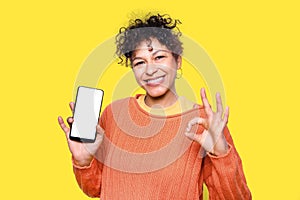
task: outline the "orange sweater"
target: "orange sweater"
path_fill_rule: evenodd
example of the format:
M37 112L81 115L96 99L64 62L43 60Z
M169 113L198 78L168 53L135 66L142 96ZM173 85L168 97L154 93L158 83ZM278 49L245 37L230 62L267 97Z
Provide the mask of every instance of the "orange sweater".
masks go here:
M219 157L215 157L208 154L206 156L200 145L196 142L189 140L184 134L188 121L197 116L206 117L203 107L193 109L180 114L170 115L166 117L149 114L140 107L135 98L131 97L114 102L107 107L102 114L100 120L100 124L105 131L105 137L103 142L99 151L88 167L80 167L73 164L73 167L76 179L80 187L88 196L95 197L100 197L101 200L114 200L118 199L127 200L144 200L181 199L185 200L202 199L202 187L204 182L206 184L209 192L210 199L224 199L228 200L237 199L251 199L251 194L247 186L245 177L242 168L241 160L235 148L227 126L224 132L230 147L227 154ZM194 126L192 130L201 135L204 127L200 126Z

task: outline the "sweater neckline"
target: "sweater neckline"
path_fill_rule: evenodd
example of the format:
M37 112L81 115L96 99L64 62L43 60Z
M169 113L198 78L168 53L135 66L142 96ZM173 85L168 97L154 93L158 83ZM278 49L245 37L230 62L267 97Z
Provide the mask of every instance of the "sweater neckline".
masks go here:
M139 94L134 97L128 97L130 98L129 101L132 101L135 108L135 109L144 114L151 117L155 118L164 119L169 118L173 118L180 117L189 113L191 113L197 111L198 111L203 108L203 106L198 104L195 104L199 106L199 108L193 108L189 110L185 111L181 113L179 113L168 115L162 116L164 115L156 115L148 112L141 107L137 101L137 99L140 95Z

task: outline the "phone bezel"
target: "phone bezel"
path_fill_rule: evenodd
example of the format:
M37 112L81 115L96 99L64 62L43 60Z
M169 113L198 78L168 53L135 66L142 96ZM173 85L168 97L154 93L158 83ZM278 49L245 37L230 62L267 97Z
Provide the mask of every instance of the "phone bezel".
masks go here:
M101 89L91 87L83 86L78 86L76 96L74 107L73 114L72 118L73 116L74 118L74 114L76 109L76 104L78 96L79 90L81 88L86 88L91 89L98 90L102 91L102 97L100 105L100 109L98 115L98 121L99 123L99 119L101 111L104 95L104 91ZM75 141L85 143L94 143L96 139L97 132L95 131L94 139L83 138L74 136L71 135L72 131L72 127L71 125L69 135L69 139Z

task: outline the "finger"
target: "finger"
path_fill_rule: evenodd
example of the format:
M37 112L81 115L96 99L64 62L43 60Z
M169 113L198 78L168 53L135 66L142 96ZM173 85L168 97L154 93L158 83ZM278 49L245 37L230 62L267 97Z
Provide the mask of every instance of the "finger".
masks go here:
M216 95L217 108L217 112L221 117L223 112L223 107L221 97L219 92L217 92Z
M207 115L211 115L212 111L206 95L205 89L203 88L202 87L200 92L201 94L201 99Z
M69 126L70 127L71 127L74 121L74 118L73 117L69 117L67 118L67 122Z
M225 126L228 122L229 114L229 107L227 106L225 110L223 121Z
M199 108L201 107L197 104L194 104L193 107L194 109Z
M66 125L64 122L63 118L60 116L58 118L58 122L60 126L67 136L68 133L69 135L69 130L70 130Z
M197 142L200 144L201 144L201 140L202 136L203 135L189 132L185 132L185 134L188 138Z
M104 130L99 124L96 126L96 130L97 134L102 135L104 134Z
M207 99L205 89L203 88L202 87L200 92L201 94L201 98L204 106L206 107L210 107Z
M74 110L74 102L70 102L69 105L70 108L73 113Z
M97 125L96 128L97 136L96 134L96 139L97 143L101 143L103 141L104 135L104 130L99 126L101 125Z
M194 118L188 122L187 128L186 131L188 132L190 131L192 126L196 124L202 124L205 128L207 127L207 123L206 119L200 117L196 117Z

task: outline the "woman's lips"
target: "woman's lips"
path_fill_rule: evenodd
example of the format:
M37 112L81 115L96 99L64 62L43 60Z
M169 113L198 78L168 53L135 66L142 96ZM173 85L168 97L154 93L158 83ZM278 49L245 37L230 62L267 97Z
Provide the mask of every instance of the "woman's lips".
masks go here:
M145 80L147 86L155 86L159 85L164 82L164 80L165 76L160 76L162 77L159 77L152 79Z

